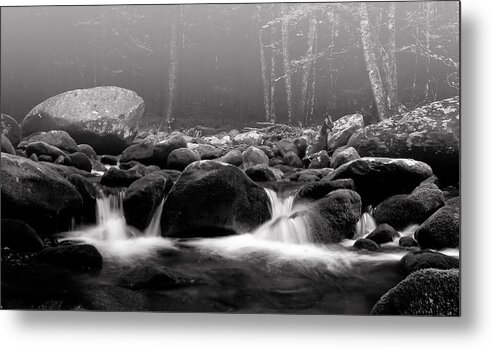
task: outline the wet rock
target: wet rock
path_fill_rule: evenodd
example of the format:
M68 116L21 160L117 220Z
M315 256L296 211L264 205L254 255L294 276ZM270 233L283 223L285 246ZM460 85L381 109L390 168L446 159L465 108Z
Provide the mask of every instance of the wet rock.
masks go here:
M355 191L344 189L340 189L331 192L323 198L315 202L314 208L325 221L323 231L317 231L317 239L323 243L331 243L338 242L343 238L352 238L356 231L356 225L361 215L361 198Z
M274 152L270 146L262 145L257 146L257 148L258 148L264 152L270 160L271 159L275 157L275 156Z
M399 237L399 233L391 226L388 224L384 223L377 226L376 229L369 234L365 238L372 240L378 244L382 244L391 242L395 239Z
M164 197L166 185L166 176L159 172L155 172L142 177L131 184L125 194L123 202L124 214L126 220L128 224L133 226L142 231L149 225L156 210L162 201Z
M245 170L246 175L252 180L258 182L272 181L276 181L276 179L275 175L269 166L265 164L259 164L251 167Z
M92 163L90 159L84 153L80 152L74 152L76 153L69 154L68 157L70 160L70 165L82 170L86 171L90 173L92 170Z
M40 251L45 247L43 242L34 229L24 222L19 220L6 219L2 218L1 223L1 235L2 247L7 247L11 249L19 251L34 252Z
M351 115L347 115L340 118L333 122L333 129L328 137L327 143L327 147L328 151L336 149L347 144L352 135L357 131L363 128L364 124L364 120L362 114L353 114Z
M194 151L187 148L181 148L172 151L168 157L167 164L167 168L178 170L184 170L188 165L192 163L200 160L199 155Z
M71 153L78 151L77 143L75 141L67 132L60 130L54 130L47 132L43 132L34 135L30 137L28 141L29 143L39 141L46 143L66 152Z
M8 138L3 134L1 134L1 152L8 153L6 154L16 155L16 152L13 146Z
M29 158L30 155L34 153L40 158L40 156L44 155L49 156L54 159L56 159L60 156L61 156L68 159L68 156L61 150L56 147L40 141L36 141L31 143L26 147L26 154Z
M412 224L421 224L438 209L444 205L444 197L441 191L433 184L427 184L424 186L419 186L409 195L398 195L388 198L377 206L375 210L374 217L378 224L387 223L399 230L401 230Z
M302 187L298 193L296 199L303 199L316 200L320 199L324 197L329 193L336 190L341 189L346 189L353 190L354 184L352 179L341 179L337 180L329 181L323 179L319 182Z
M169 136L169 138L156 144L153 149L152 163L162 168L167 168L167 162L169 154L174 150L187 147L187 144L182 134L178 133L174 133Z
M306 154L306 151L308 146L308 142L306 138L301 137L294 140L294 145L296 146L297 150L296 154L297 154L299 158L304 158Z
M49 155L39 155L38 160L38 161L43 162L53 162L53 157ZM62 156L59 156L57 159L59 164L62 163L66 162L65 161ZM59 160L60 159L62 160Z
M310 169L317 169L326 168L330 167L330 158L326 150L323 150L318 152L311 157L311 161L308 167Z
M82 207L82 198L73 185L53 170L41 163L20 157L6 154L1 155L1 179L2 219L10 218L24 221L34 228L39 233L55 233L61 230L69 230L71 216Z
M460 312L459 303L460 303L459 274L459 270L446 270L426 269L414 272L396 286L387 292L376 304L371 311L371 315L414 315L437 316L459 316Z
M41 261L59 266L62 266L77 271L86 271L101 270L103 260L101 255L95 247L91 245L84 244L82 245L69 245L46 248L37 254L37 256Z
M347 145L354 147L361 156L383 156L388 157L411 158L424 162L430 165L437 176L442 180L445 185L458 182L459 176L459 158L460 148L459 139L460 135L459 120L459 97L454 97L431 103L399 116L384 120L376 124L369 125L353 134Z
M81 306L84 309L96 311L126 311L148 311L154 309L150 307L146 296L139 291L135 291L118 286L107 284L91 283L93 284L84 284L79 290L79 294Z
M303 173L298 177L297 181L301 183L312 183L317 182L321 179L319 177L313 174L307 173Z
M132 161L137 161L143 164L147 164L152 163L153 151L154 147L154 143L150 141L145 141L138 144L131 145L125 149L122 153L120 158L120 162L124 163Z
M459 259L436 252L433 252L429 250L421 250L419 251L413 251L408 253L400 260L399 265L401 272L407 275L415 271L423 269L429 269L429 268L445 270L450 269L458 269L460 265Z
M140 172L136 170L132 170L130 169L126 170L122 170L115 167L111 167L108 171L104 173L101 179L100 183L105 186L112 187L127 187L137 180L145 176Z
M96 160L97 158L97 154L93 148L90 145L86 144L78 144L77 147L79 152L83 153L92 160Z
M352 147L342 147L344 148L339 148L334 152L330 161L330 166L335 169L344 164L356 159L359 159L360 157L356 150Z
M283 139L279 141L278 141L275 143L276 147L277 147L282 150L284 154L288 153L289 152L293 152L297 154L297 147L294 141L287 139Z
M242 157L244 168L248 168L258 164L264 164L268 165L269 163L269 159L267 155L261 150L256 147L250 146L242 153Z
M379 248L378 244L374 241L369 239L364 238L360 238L354 243L353 247L356 249L362 250L375 251L379 249Z
M236 149L232 149L232 150L226 153L225 155L218 159L218 161L230 164L236 166L240 166L243 162L242 155L241 151L240 151Z
M29 158L31 160L35 162L38 162L38 156L34 153L30 155Z
M1 133L9 140L11 144L15 147L20 143L22 135L21 133L21 129L16 120L7 114L1 113L0 118Z
M404 236L399 239L399 246L407 248L412 247L418 247L418 242L412 237Z
M137 131L137 125L143 115L144 107L144 100L133 91L113 86L105 86L93 88L73 90L51 97L35 107L28 113L21 123L22 133L26 135L42 131L61 130L67 131L77 143L83 143L91 145L97 153L117 155L133 141Z
M117 165L119 160L119 158L118 156L106 155L102 155L101 158L101 162L102 164L113 165Z
M74 186L82 197L83 205L81 213L79 218L81 223L95 223L96 218L95 213L96 200L97 194L95 185L88 178L84 177L79 174L72 174L67 178L70 183Z
M165 201L161 222L162 234L167 237L213 237L217 235L235 233L231 230L248 231L258 226L270 217L268 209L268 199L265 191L248 178L241 170L234 166L215 161L198 161L187 167L181 175Z
M303 164L301 160L297 154L292 151L289 151L284 155L283 162L285 164L292 167L301 168L303 167Z
M364 205L376 205L388 197L398 194L408 194L424 180L432 175L432 169L425 163L409 159L374 158L370 157L365 157L344 164L339 167L332 173L327 176L327 180L350 178L354 180L356 191L361 195Z
M415 232L415 238L421 247L427 249L433 249L454 248L459 247L460 217L460 206L459 197L458 197L447 202L446 205L438 210L425 221Z

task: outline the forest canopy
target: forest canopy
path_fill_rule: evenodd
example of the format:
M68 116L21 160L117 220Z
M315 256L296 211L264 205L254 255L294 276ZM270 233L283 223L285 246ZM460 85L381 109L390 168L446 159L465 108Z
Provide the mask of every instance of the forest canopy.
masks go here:
M241 125L261 121L307 125L320 122L327 111L334 119L360 111L368 121L373 122L433 101L459 94L459 2L380 2L375 3L302 3L189 5L20 7L2 9L1 92L1 110L20 121L35 105L52 96L68 90L105 85L115 85L136 91L146 102L144 121L176 128L197 124L210 125Z

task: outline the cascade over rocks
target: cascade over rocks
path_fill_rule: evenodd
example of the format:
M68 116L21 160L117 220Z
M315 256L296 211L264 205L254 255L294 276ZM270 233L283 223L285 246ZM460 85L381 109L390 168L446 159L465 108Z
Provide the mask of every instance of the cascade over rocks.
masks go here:
M414 272L396 286L383 295L375 305L371 311L371 315L415 315L438 316L457 316L460 314L459 305L460 296L459 281L459 270L451 270L425 269Z
M426 164L422 162L409 159L375 158L371 157L364 157L344 164L339 167L333 172L327 176L327 180L331 180L349 178L353 179L355 186L355 190L361 195L364 206L377 204L386 198L398 194L409 193L423 181L432 175L432 169Z
M409 158L425 162L431 166L435 174L446 184L453 184L459 181L459 140L460 132L459 123L460 101L458 96L434 102L401 115L390 118L363 128L354 133L347 144L355 148L361 156Z
M156 210L164 197L167 180L166 174L159 172L153 172L137 180L130 185L125 193L123 204L125 218L128 224L133 226L142 231L149 225Z
M67 230L70 225L71 216L77 212L82 206L82 198L73 185L56 172L43 164L20 157L5 154L1 155L1 179L2 219L10 218L24 221L40 233L52 234L62 230Z
M137 125L143 114L144 108L144 101L135 92L115 86L103 86L94 88L73 90L51 97L35 107L28 113L21 123L22 134L27 135L42 131L61 130L68 132L77 143L85 143L91 145L97 153L117 155L133 141L137 131Z
M352 238L356 231L356 225L361 215L361 199L358 193L354 191L345 189L340 189L329 193L323 198L316 201L312 208L325 220L319 225L313 226L316 234L316 238L322 243L334 243L338 242L343 238Z
M219 235L232 234L236 231L249 231L266 221L270 216L268 208L268 198L264 190L248 178L241 170L234 166L215 161L199 161L190 165L184 170L165 201L161 221L162 235L166 237L213 237Z
M11 144L15 147L20 143L22 136L21 129L17 122L14 118L7 114L1 113L0 116L0 124L1 134L7 137Z

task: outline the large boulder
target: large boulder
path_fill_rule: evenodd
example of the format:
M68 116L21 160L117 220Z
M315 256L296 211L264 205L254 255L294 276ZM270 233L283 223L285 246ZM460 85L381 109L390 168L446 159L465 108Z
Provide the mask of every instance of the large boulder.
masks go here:
M444 184L458 182L459 178L460 129L459 124L460 100L458 96L431 103L399 116L384 120L378 123L370 125L354 133L347 144L354 147L361 156L412 158L429 164Z
M169 155L167 161L167 168L172 169L183 171L188 165L192 163L200 160L199 155L194 151L188 148L180 148L172 151Z
M336 149L347 144L351 136L357 131L363 128L364 124L364 117L360 114L353 114L344 116L334 121L332 130L328 137L327 144L327 150L331 151Z
M268 199L265 190L254 183L241 170L234 166L215 161L200 161L189 165L179 178L167 198L164 205L161 222L162 235L166 237L212 237L218 235L230 234L236 231L244 232L249 231L258 226L269 218Z
M389 198L384 201L377 206L374 213L374 218L378 224L387 223L399 230L401 230L412 224L421 224L436 211L444 205L444 197L442 191L437 188L434 184L419 185L410 195L396 195Z
M3 134L1 134L1 152L8 153L6 154L16 155L16 152L13 146L8 138Z
M10 218L25 221L37 231L48 234L58 232L70 226L71 218L82 206L82 198L73 185L55 171L40 163L24 158L5 154L1 155L1 180L2 218Z
M344 164L339 167L333 172L327 176L327 180L331 180L347 178L353 179L355 184L355 190L361 195L364 205L373 205L377 204L386 198L398 194L406 194L410 192L423 181L432 175L432 169L426 164L422 162L409 159L400 159L382 158L364 157Z
M382 296L371 310L371 315L409 315L432 316L460 316L460 279L458 270L447 270L425 269L414 272L401 282Z
M178 133L172 133L167 139L160 142L156 144L153 148L152 163L162 168L167 168L167 160L170 153L174 150L187 147L187 143L182 134Z
M458 197L446 202L446 205L438 210L425 221L415 232L415 238L422 248L438 249L459 247L460 239L460 204L459 197Z
M456 269L460 267L460 262L458 258L457 258L440 253L427 250L421 250L417 251L412 251L407 254L400 260L399 265L400 270L406 275L418 270L431 268L444 270L451 269Z
M67 131L77 143L90 144L99 154L118 154L132 142L137 132L137 125L144 112L144 101L135 92L115 86L104 86L87 89L78 89L59 94L46 100L32 109L21 122L22 134L27 135L41 131L62 130Z
M356 231L356 225L361 215L361 199L357 192L346 189L340 189L329 193L323 198L315 202L312 208L313 209L311 223L313 224L312 229L315 233L316 240L322 243L335 243L344 238L353 238Z
M167 179L163 173L159 172L153 172L137 180L130 185L125 193L123 204L125 218L128 224L133 226L142 231L149 225L156 210L162 201L164 197Z
M16 120L9 115L2 113L0 115L0 119L1 133L6 136L15 148L20 142L22 137L21 129Z
M78 147L75 141L67 132L59 130L55 130L47 132L42 132L31 137L30 137L28 141L29 143L39 141L43 142L56 147L66 152L72 153L78 151Z
M256 147L252 146L249 146L242 154L243 164L245 168L248 168L258 164L264 164L268 165L269 163L269 159L267 155L260 149Z

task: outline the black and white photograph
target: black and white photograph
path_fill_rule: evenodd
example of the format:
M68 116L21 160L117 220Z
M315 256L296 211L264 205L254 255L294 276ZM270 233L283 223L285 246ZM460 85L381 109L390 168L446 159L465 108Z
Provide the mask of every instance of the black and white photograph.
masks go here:
M1 12L1 310L43 311L198 313L453 317L462 315L461 272L461 203L460 196L461 102L461 5L459 1L331 2L315 2L63 5L59 6L3 6Z

